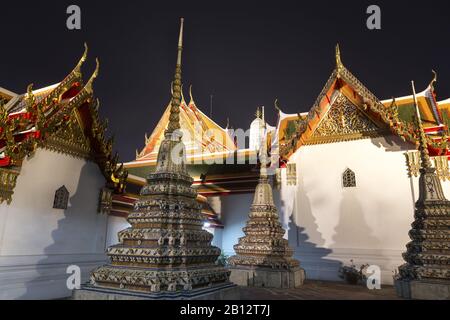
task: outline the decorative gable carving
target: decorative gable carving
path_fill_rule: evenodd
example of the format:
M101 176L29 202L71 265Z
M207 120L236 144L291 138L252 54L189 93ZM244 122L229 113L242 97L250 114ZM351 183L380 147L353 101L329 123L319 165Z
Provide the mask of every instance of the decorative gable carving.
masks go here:
M45 144L46 148L51 150L67 154L77 157L88 159L90 158L92 153L89 140L83 132L83 128L80 122L77 111L75 109L71 115L70 119L68 121L67 125L62 126L57 132L48 138Z
M354 104L344 95L340 93L321 121L308 142L309 144L333 142L351 140L374 136L378 135L380 132L380 128Z

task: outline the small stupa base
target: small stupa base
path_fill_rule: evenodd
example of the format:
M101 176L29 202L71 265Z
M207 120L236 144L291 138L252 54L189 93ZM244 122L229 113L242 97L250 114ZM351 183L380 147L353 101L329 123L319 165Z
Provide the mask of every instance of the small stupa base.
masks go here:
M305 271L301 268L294 268L286 270L279 270L267 268L239 266L230 267L231 274L230 277L230 281L240 286L276 288L296 288L303 285L305 278Z
M406 299L429 300L450 300L450 282L427 281L421 280L400 280L396 279L395 282L395 286L398 297L399 296Z
M204 288L196 289L187 291L171 292L147 293L143 293L131 291L110 289L96 287L89 285L84 285L79 289L73 291L72 298L74 300L240 300L240 293L239 289L235 284L227 283Z

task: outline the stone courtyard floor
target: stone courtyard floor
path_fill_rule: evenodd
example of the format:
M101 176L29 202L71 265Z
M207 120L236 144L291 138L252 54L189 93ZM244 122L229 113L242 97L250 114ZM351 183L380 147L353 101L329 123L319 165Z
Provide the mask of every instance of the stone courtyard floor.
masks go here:
M280 289L241 287L241 299L244 300L401 300L397 296L393 286L382 286L380 290L370 290L361 285L351 285L341 282L309 281L305 281L304 285L300 288L286 289Z

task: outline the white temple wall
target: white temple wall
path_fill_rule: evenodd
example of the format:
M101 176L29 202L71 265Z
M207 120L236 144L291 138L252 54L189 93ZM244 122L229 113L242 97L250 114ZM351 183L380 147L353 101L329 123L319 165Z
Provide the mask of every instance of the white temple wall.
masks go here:
M406 144L396 137L390 136L386 138L378 138L308 146L303 146L291 157L290 163L297 163L297 185L293 187L286 184L286 169L282 174L281 198L285 200L283 204L282 219L289 222L288 232L290 245L295 249L295 257L300 259L309 279L338 280L338 269L342 264L349 265L352 259L357 266L367 263L380 266L382 273L382 283L391 284L395 269L404 262L401 255L409 239L408 234L414 213L414 202L417 198L418 178L408 178L405 153L411 145ZM344 188L342 182L342 174L348 167L356 173L356 188ZM450 186L448 182L443 184L446 195Z
M105 182L96 164L62 154L42 149L38 149L33 157L24 161L14 192L12 204L1 203L0 207L0 299L48 299L65 297L71 294L66 285L66 270L69 265L78 265L81 269L82 283L88 280L90 271L106 261L105 248L112 241L106 230L115 230L114 226L107 226L107 216L97 213L99 191ZM53 209L55 191L64 184L70 193L68 209ZM121 221L110 217L111 225Z
M225 255L230 256L235 254L233 247L238 241L240 237L244 236L242 229L247 221L253 199L253 194L245 194L228 195L220 197L222 205L221 209L222 215L222 222L225 226L222 232L222 250Z
M418 177L409 178L405 152L414 150L413 146L404 142L395 136L389 136L382 138L376 138L301 147L290 159L290 163L296 163L297 182L295 186L287 185L286 169L282 169L282 185L280 190L274 190L274 200L291 247L295 250L295 256L306 270L308 279L339 281L338 271L341 266L350 264L351 259L358 267L363 264L378 265L381 270L381 279L383 284L393 284L393 274L404 261L401 254L406 250L406 245L410 240L408 234L414 218L414 204L418 197ZM226 255L230 256L235 254L233 247L244 234L242 230L246 223L253 198L253 194L221 196L222 221L226 227L222 230L221 247ZM356 188L344 188L342 182L342 174L348 167L356 173ZM450 182L446 181L442 183L445 196L450 200Z
M221 220L222 214L222 208L221 197L219 196L211 196L207 198L208 203L213 211L215 212L219 220ZM205 227L204 229L213 234L213 238L211 244L219 248L222 248L222 237L223 229L221 228Z

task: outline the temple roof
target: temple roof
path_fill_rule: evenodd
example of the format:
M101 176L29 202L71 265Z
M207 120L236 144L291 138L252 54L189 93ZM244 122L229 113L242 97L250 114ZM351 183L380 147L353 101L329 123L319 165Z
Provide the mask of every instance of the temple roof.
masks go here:
M388 133L397 135L401 138L412 143L417 143L417 129L413 120L415 110L412 95L398 98L381 101L371 92L342 64L338 45L336 51L336 67L313 106L307 114L297 115L285 115L280 111L278 131L280 149L279 153L284 159L288 159L297 149L303 145L344 141L376 136ZM435 77L427 88L417 95L421 119L427 133L430 155L437 155L448 154L447 148L445 134L447 129L441 114L441 109L448 108L448 100L440 103L436 102L434 90Z
M8 102L9 101L13 98L17 96L17 94L11 91L4 88L0 87L0 99L5 100Z
M27 105L27 100L28 93L22 93L24 94L17 95L8 102L4 107L8 112L10 114L25 112ZM34 90L31 90L31 94L35 97L35 103L39 103L50 93L61 84L58 83L42 88Z
M187 104L183 98L180 105L180 124L183 135L183 141L186 147L187 155L188 159L200 154L205 155L209 154L213 156L218 153L221 157L225 153L234 152L236 147L227 130L221 127L206 115L197 107L191 94L191 101ZM136 161L156 161L156 159L160 144L164 137L164 132L168 127L171 103L169 103L162 116L149 138L145 138L145 147L136 155Z
M229 134L228 126L224 129L203 113L195 104L191 93L190 102L186 103L182 96L180 108L180 127L184 133L183 140L187 150L187 162L186 166L189 173L194 179L193 185L201 195L207 196L216 195L223 195L233 193L244 193L253 192L259 178L258 167L257 151L249 148L239 149ZM138 153L135 161L123 163L129 174L127 181L132 185L141 186L145 184L145 178L156 169L156 159L160 144L164 137L164 131L168 124L171 104L169 104L151 136L146 139L146 145L142 151ZM267 134L274 133L277 128L266 125ZM208 131L212 131L215 135L208 136ZM228 162L231 156L233 162ZM221 138L224 143L219 143ZM199 146L203 147L202 151Z
M284 113L278 105L278 98L275 102L275 107L278 112L278 120L276 126L276 133L279 144L283 144L290 140L293 135L294 135L298 129L298 125L301 121L306 119L308 112L291 114Z
M443 121L436 98L436 95L434 89L434 85L436 81L436 73L434 78L426 89L416 95L418 105L422 123L425 129L433 127L443 126ZM406 95L408 96L399 97L380 101L388 108L394 101L398 109L398 115L401 120L407 122L413 122L415 111L413 95Z
M98 59L96 69L85 84L80 69L87 57L87 45L85 51L75 68L59 83L41 89L33 90L32 85L28 86L27 93L12 96L6 101L0 101L0 170L2 175L14 173L17 178L19 174L23 159L33 154L38 147L45 148L92 160L98 164L109 186L123 188L124 179L126 174L118 164L118 156L112 156L112 139L105 139L106 123L100 121L98 113L99 102L93 96L93 83L98 74L99 66ZM10 202L15 183L15 179L5 188L8 190L0 190L0 202L4 200ZM6 91L2 90L3 96Z

